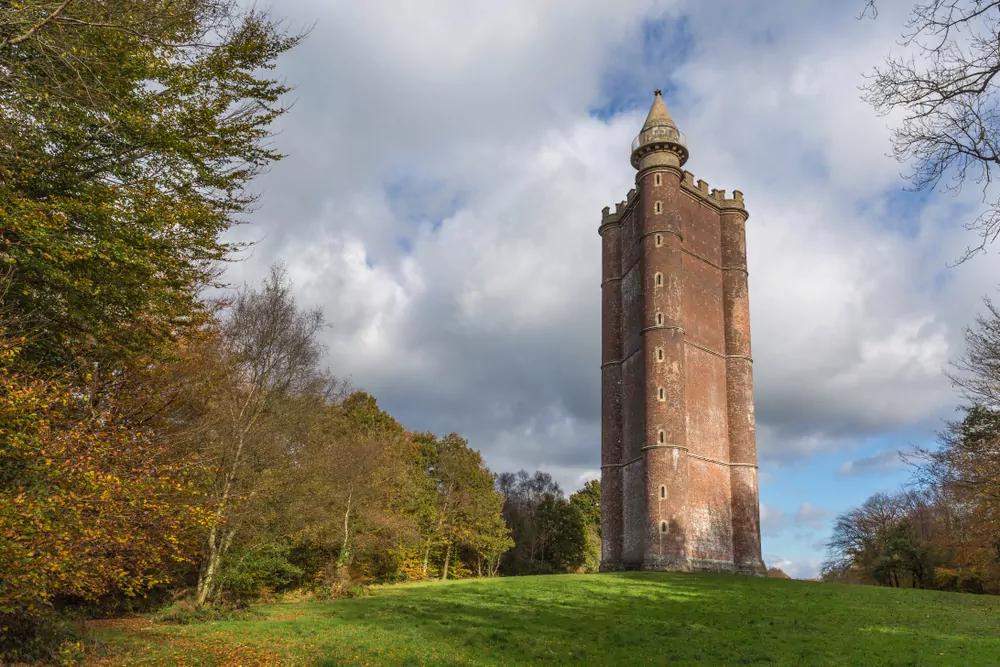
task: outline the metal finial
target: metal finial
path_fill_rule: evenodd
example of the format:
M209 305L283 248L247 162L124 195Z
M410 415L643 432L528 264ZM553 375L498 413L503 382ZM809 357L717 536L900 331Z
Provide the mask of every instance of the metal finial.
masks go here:
M654 91L654 95L657 96L662 96L662 90L658 89L657 89L655 90Z

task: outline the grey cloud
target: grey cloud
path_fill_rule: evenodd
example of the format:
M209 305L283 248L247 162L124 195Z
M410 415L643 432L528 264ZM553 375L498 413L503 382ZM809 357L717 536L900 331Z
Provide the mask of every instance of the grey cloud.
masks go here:
M954 400L939 370L956 351L961 325L969 320L980 294L972 287L1000 279L1000 271L980 263L940 277L958 242L940 223L955 215L946 205L926 207L912 234L882 224L892 213L884 194L897 183L898 166L886 158L886 124L856 99L856 78L892 41L889 22L862 25L835 3L775 2L762 7L734 3L720 22L718 8L696 3L505 3L481 16L462 3L440 4L434 12L400 9L399 3L322 3L315 1L277 6L294 24L317 24L308 40L282 63L282 74L297 87L295 105L274 141L289 157L256 183L263 196L253 224L235 230L234 237L261 241L228 275L233 282L256 279L276 258L286 262L302 303L323 308L331 325L326 333L331 369L369 391L411 428L463 432L496 469L547 468L570 490L597 468L599 457L599 210L625 195L633 179L626 152L645 108L598 121L586 111L605 102L600 93L607 72L632 66L644 20L685 15L692 46L684 62L636 64L645 79L676 84L671 107L692 148L691 170L720 187L744 189L752 215L748 228L759 436L762 459L775 461L854 446L859 437L932 422Z

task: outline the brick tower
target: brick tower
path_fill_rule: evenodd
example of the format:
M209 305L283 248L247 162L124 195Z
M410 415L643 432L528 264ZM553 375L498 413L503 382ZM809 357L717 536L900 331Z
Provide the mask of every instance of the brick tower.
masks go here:
M660 90L655 92L651 111L632 146L631 163L637 169L636 186L612 213L606 206L599 229L602 240L602 569L708 570L764 573L760 544L759 511L745 243L746 208L739 190L730 198L682 169L688 155L686 144L664 104Z

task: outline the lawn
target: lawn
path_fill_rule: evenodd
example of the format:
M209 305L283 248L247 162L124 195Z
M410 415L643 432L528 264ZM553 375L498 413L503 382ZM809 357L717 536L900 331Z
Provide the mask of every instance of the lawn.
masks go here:
M364 597L327 602L301 602L260 606L260 618L184 625L157 624L146 617L88 624L88 640L92 642L91 665L416 665L603 664L738 665L769 664L822 665L1000 665L1000 597L714 575L661 573L540 576L385 586Z

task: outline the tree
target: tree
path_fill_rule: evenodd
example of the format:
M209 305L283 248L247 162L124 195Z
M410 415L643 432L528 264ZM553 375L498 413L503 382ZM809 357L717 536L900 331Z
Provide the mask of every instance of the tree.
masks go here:
M539 559L549 565L553 571L573 571L583 565L586 557L586 528L584 518L577 506L562 498L547 494L538 505L537 516L540 550Z
M879 493L870 497L859 507L841 514L836 520L832 537L828 543L831 558L824 566L824 578L854 580L896 587L907 585L914 587L927 587L932 584L934 568L939 561L934 546L937 524L935 509L928 495L913 491L891 495Z
M469 447L467 441L457 434L451 434L437 441L430 469L437 491L438 540L445 550L441 570L441 578L447 580L454 550L465 547L474 554L480 574L484 561L489 564L488 572L496 572L495 564L512 543L501 513L502 499L495 489L493 476L486 467L479 453Z
M323 546L332 556L332 571L327 573L339 582L348 579L354 564L377 578L395 573L381 570L377 564L381 556L419 543L417 500L424 472L419 467L416 446L399 423L379 407L373 397L363 392L354 392L341 402L331 403L320 410L287 481L287 509L284 528L296 542Z
M593 527L597 530L598 537L600 536L601 502L601 486L599 480L588 480L581 489L574 493L569 497L569 501L580 510L586 525Z
M532 476L523 470L516 473L500 473L497 477L496 486L503 498L503 516L511 530L515 546L504 555L502 565L505 574L520 574L531 573L540 568L548 568L537 558L540 551L540 534L537 518L538 506L547 495L562 497L562 490L549 474L537 470Z
M917 455L918 479L928 487L936 490L947 513L948 528L941 541L950 555L948 564L956 579L979 581L981 586L990 591L1000 591L1000 516L1000 411L976 405L964 409L964 418L950 424L940 437L940 447L933 450L920 450Z
M600 570L601 554L601 488L599 480L590 480L579 490L571 495L569 499L570 503L579 510L583 519L585 536L585 551L584 566L586 570L593 572Z
M3 573L0 583L0 653L28 659L35 634L57 599L98 600L109 596L134 597L170 581L179 565L194 561L198 536L211 519L202 506L195 457L177 455L153 432L139 427L109 405L96 412L71 383L56 378L43 380L15 370L20 345L0 332L0 561Z
M497 476L497 488L504 498L503 515L511 529L514 542L513 548L504 555L501 567L504 574L526 574L576 570L586 561L588 540L586 515L593 519L595 501L599 518L599 498L594 498L594 486L586 487L575 502L567 501L558 485L547 472L536 471L532 476L523 470L516 473L502 473ZM599 484L595 489L599 495Z
M917 189L938 187L943 182L948 189L958 190L970 182L981 187L985 209L965 226L978 234L979 240L967 249L963 260L984 249L1000 236L1000 198L992 185L1000 160L1000 103L996 80L1000 70L1000 56L995 45L1000 31L1000 0L923 0L914 6L901 39L902 53L886 59L883 66L875 69L864 87L865 98L881 113L902 112L902 118L893 130L893 150L898 160L911 163L908 177ZM876 0L866 0L862 14L877 15Z
M210 496L215 520L208 532L196 597L197 605L217 598L219 568L237 533L255 518L254 508L266 510L281 481L281 469L289 463L289 452L299 447L308 430L304 418L320 407L331 386L330 376L318 366L322 349L316 338L323 322L320 311L300 311L292 296L282 268L274 267L260 290L244 287L237 295L220 328L218 358L220 366L214 394L205 398L212 404L209 416L212 426L203 444L203 454L211 463Z
M270 123L285 110L279 101L288 87L265 75L280 54L297 44L300 36L288 35L264 15L230 0L26 0L0 3L0 265L11 268L11 284L4 297L5 307L19 315L16 333L27 334L23 362L59 366L86 360L84 372L93 372L93 365L143 353L168 342L177 322L199 311L198 292L213 281L219 264L233 248L219 238L253 199L243 186L279 155L267 142Z

